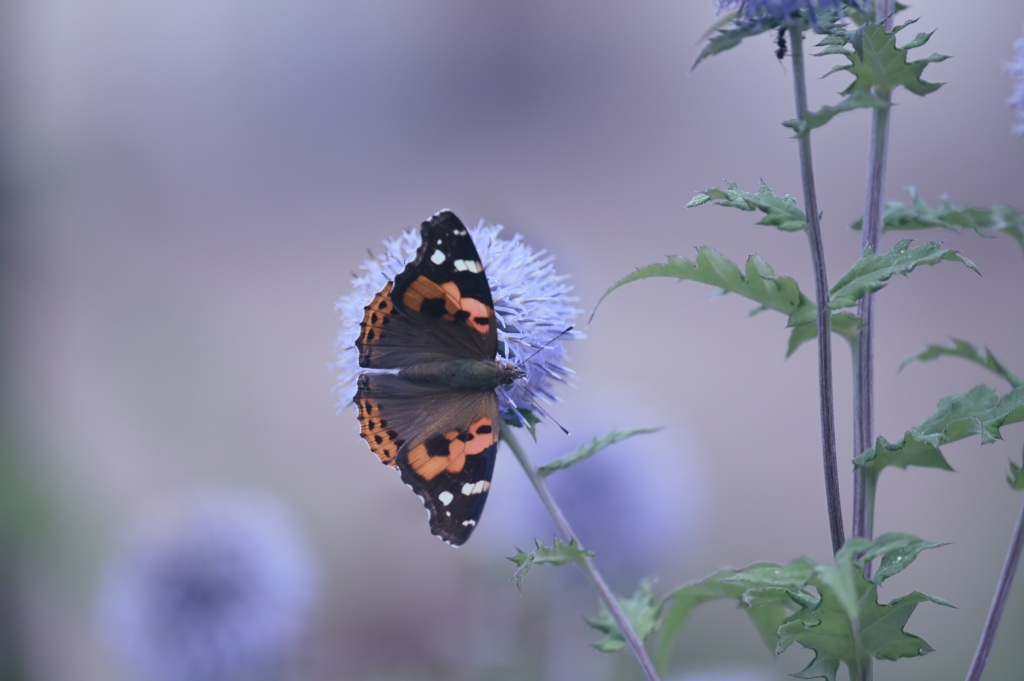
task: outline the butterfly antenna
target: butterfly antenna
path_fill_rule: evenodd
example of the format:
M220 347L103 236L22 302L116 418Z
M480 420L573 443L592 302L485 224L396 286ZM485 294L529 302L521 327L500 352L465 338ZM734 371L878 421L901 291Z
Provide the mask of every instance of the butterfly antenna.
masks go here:
M543 345L538 348L529 356L517 363L517 367L521 367L531 360L538 354L560 338L574 329L574 325L570 325L550 339Z
M550 339L543 345L535 350L532 354L517 363L517 369L525 365L539 353L556 341L574 329L574 325L569 325ZM566 428L547 410L542 406L540 402L531 396L531 408L535 409L539 412L551 422L555 424L565 435L569 435L570 431ZM513 407L519 415L520 421L525 424L526 420L522 415L517 406L513 405Z
M534 400L534 407L553 423L562 431L564 435L569 435L570 431L565 427L548 411L538 402Z

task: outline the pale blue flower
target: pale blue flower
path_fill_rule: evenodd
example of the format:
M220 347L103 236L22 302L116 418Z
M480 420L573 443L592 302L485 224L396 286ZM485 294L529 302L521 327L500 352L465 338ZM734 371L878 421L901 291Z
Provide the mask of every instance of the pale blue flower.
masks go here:
M736 22L757 25L770 21L778 25L787 25L795 14L804 12L812 25L816 24L818 13L828 11L841 11L844 6L852 6L861 9L870 3L864 0L718 0L718 11L736 10Z
M146 681L218 681L281 678L291 651L305 627L315 588L315 572L303 539L283 508L268 500L250 495L221 494L196 497L172 509L160 521L138 528L109 564L100 593L100 617L112 648L137 677Z
M1018 113L1018 121L1012 128L1014 135L1024 136L1024 38L1015 41L1014 46L1016 53L1016 59L1006 65L1007 71L1014 79L1013 93L1007 102Z
M566 276L555 272L554 258L543 250L535 251L517 234L510 239L500 237L502 225L487 225L482 221L475 227L468 227L482 262L491 289L498 326L499 358L522 367L526 376L510 385L497 388L502 400L502 416L521 423L521 410L533 411L539 398L548 403L556 401L554 386L569 382L573 373L566 365L564 341L581 338L581 332L572 330L562 335L579 313ZM337 343L338 353L334 366L338 375L339 409L352 402L356 378L361 370L355 345L366 306L387 281L394 279L414 257L421 240L417 230L405 230L399 237L384 240L384 253L361 264L364 273L353 278L352 291L335 304L342 321Z

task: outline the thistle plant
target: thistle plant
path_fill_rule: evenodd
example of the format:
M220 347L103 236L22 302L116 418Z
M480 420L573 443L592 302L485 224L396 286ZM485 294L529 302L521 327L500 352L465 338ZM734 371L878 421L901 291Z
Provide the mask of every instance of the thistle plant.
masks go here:
M696 606L711 600L732 600L745 611L769 649L777 655L796 643L813 652L813 659L795 676L834 680L842 666L853 680L871 679L873 659L897 660L928 654L933 648L904 628L919 605L949 606L942 598L915 591L884 603L877 600L880 585L904 570L924 552L944 545L897 531L874 536L874 511L878 479L888 467L951 469L940 448L947 443L977 435L982 445L1002 437L1002 427L1024 420L1024 392L1020 378L985 348L965 340L929 346L907 363L953 357L979 364L1009 384L1004 392L982 385L939 399L935 413L894 442L886 439L874 429L874 297L897 275L907 275L920 266L946 263L979 271L970 259L933 241L917 244L902 238L886 250L881 243L884 233L937 228L1012 239L1024 248L1024 216L1012 206L957 206L948 200L931 206L910 189L910 202L885 202L889 123L894 95L928 96L941 86L924 78L926 68L947 58L942 55L915 56L932 38L927 32L907 38L913 19L895 23L896 11L906 9L891 2L858 2L722 0L719 11L731 10L716 26L697 59L698 64L755 36L775 34L779 59L790 54L796 116L782 123L794 133L802 180L802 202L774 192L767 181L751 191L731 183L697 193L687 207L715 204L761 215L758 224L807 235L815 279L813 294L804 295L795 280L778 273L762 258L752 255L742 267L708 246L699 249L694 260L673 256L666 262L642 267L610 286L605 296L637 280L659 277L702 283L751 299L760 311L775 311L788 316L788 355L815 340L818 354L822 471L834 561L820 564L806 558L722 570L659 598L646 594L647 606L636 616L658 631L658 661L666 664ZM824 266L825 231L816 195L811 140L814 132L841 114L871 116L871 132L866 144L868 167L863 216L851 225L863 235L860 259L838 279L830 279ZM853 424L855 482L849 535L841 515L832 384L832 336L848 343L854 366ZM980 679L1024 543L1023 507L967 679ZM817 48L813 56L840 60L827 74L852 77L837 101L814 109L808 101L805 83L809 43ZM1010 461L1009 485L1024 490L1022 466ZM1019 57L1008 69L1017 78L1024 70ZM1009 104L1019 108L1021 97L1019 84Z
M546 479L623 440L649 432L647 428L600 433L575 451L537 468L516 439L503 435L563 535L516 552L514 580L521 588L533 566L580 565L599 595L601 612L586 623L604 636L592 645L602 652L630 651L648 681L668 672L674 653L685 643L685 627L700 604L716 600L732 601L744 611L771 653L778 655L797 644L814 655L795 677L835 680L843 667L850 680L873 679L873 660L904 660L933 652L930 644L906 629L920 605L940 618L951 604L939 596L915 591L880 601L879 589L925 554L932 561L949 537L920 538L906 532L874 533L878 479L890 468L952 470L941 449L948 443L977 437L981 445L1000 439L1006 427L1024 420L1024 380L975 339L932 344L903 364L954 358L979 365L1006 384L1002 390L981 384L937 400L936 411L896 439L887 439L875 429L875 299L898 275L907 276L922 266L960 267L977 273L981 269L965 255L932 241L901 239L885 244L887 233L941 229L1011 240L1024 251L1024 214L1009 205L965 206L948 199L932 205L910 188L908 201L886 200L889 127L895 101L904 96L926 97L941 87L925 71L947 58L939 53L918 54L933 39L931 33L910 34L915 20L896 19L907 8L890 0L720 0L720 17L697 58L696 66L753 38L773 37L775 57L789 60L795 115L781 124L793 135L801 175L800 200L772 189L770 177L753 189L732 183L698 192L686 207L716 205L759 216L758 223L786 234L804 233L814 276L812 293L756 255L737 265L712 247L700 247L693 259L676 256L637 269L610 285L593 308L596 315L603 300L637 281L658 278L699 283L752 300L756 311L783 314L788 328L787 353L817 351L817 392L824 499L821 509L834 554L828 563L799 557L720 570L704 578L664 592L653 579L642 579L632 595L613 596L597 568L600 558L581 544L548 489ZM826 237L837 225L824 223L816 191L812 137L837 116L870 116L863 215L844 226L862 232L860 255L847 271L832 277L825 269ZM1023 504L988 616L966 679L981 679L1024 546ZM367 267L374 281L341 308L350 325L343 337L354 339L361 309L385 278L394 278L412 255L414 242L402 254ZM850 351L854 373L852 414L835 414L833 338ZM837 101L814 105L808 99L806 79L811 56L831 61L827 77L847 79ZM854 436L852 460L840 461L835 434L837 417L850 419ZM539 337L529 329L529 307L510 311L503 323L531 339L525 347L537 348ZM1024 112L1024 46L1017 44L1018 57L1007 69L1019 80L1009 104ZM853 467L852 518L842 518L839 467ZM1009 462L1008 485L1024 491L1024 463ZM567 375L559 355L553 356L547 377L559 381ZM526 404L534 394L552 394L523 381ZM491 277L516 257L493 269L482 249L481 256ZM343 353L339 366L344 374L355 366ZM493 283L496 302L507 284ZM549 295L564 296L566 291L553 286ZM644 641L656 652L654 664Z

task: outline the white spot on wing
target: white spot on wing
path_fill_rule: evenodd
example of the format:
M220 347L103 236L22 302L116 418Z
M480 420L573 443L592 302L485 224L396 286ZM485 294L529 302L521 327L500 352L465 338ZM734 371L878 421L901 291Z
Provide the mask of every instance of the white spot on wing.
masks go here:
M489 489L490 483L485 480L481 480L474 483L465 483L461 489L462 494L468 496L484 493Z
M445 254L439 249L435 250L430 259L435 265L441 265L446 259Z
M438 494L438 499L444 506L448 506L454 499L454 495L449 491L445 490Z
M482 264L478 261L472 261L459 259L453 262L453 267L458 271L468 271L474 273L479 273L483 271Z
M466 527L470 527L475 526L476 522L475 520L469 519L462 522L462 525Z

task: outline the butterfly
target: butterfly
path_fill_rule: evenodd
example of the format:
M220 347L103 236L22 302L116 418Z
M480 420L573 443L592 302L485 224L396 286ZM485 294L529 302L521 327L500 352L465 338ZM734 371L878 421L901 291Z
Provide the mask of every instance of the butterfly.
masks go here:
M487 498L498 446L499 418L497 389L525 376L522 368L496 359L498 347L497 326L490 287L476 248L464 224L451 212L443 209L421 224L421 244L413 260L377 293L365 308L356 345L361 369L354 398L363 439L384 464L398 469L402 479L422 500L428 511L431 532L450 544L463 545L478 524Z

